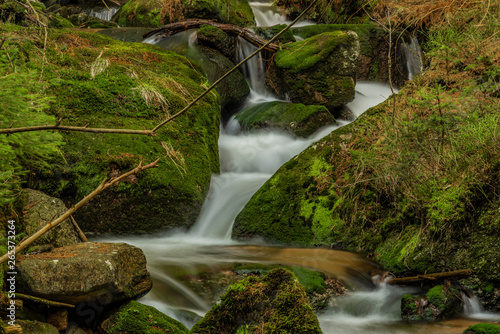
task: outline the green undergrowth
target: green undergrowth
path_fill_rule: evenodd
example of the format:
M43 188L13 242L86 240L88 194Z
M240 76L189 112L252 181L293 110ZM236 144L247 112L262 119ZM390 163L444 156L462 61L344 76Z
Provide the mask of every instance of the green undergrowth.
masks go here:
M94 205L78 213L85 229L93 231L124 233L154 231L166 225L185 226L192 223L207 191L211 174L219 170L217 143L219 120L218 95L211 93L181 117L160 129L154 137L141 135L101 134L86 132L35 132L27 137L23 132L6 138L11 141L17 138L26 147L20 150L25 155L32 150L40 157L35 162L10 155L9 159L20 165L17 178L10 182L10 187L19 186L19 182L25 182L24 186L36 188L70 203L75 203L93 190L107 177L125 172L137 166L139 162L149 163L161 157L160 166L127 179L94 200ZM6 38L1 51L18 55L9 59L5 75L8 79L25 77L25 88L16 88L20 94L33 89L37 95L27 95L44 102L43 107L36 110L39 120L22 111L17 118L2 123L2 127L17 127L35 124L53 124L59 119L63 125L142 130L151 129L164 119L180 110L205 88L206 79L200 68L180 55L145 44L117 42L103 35L65 30L49 30L47 45L43 44L43 30L0 24L0 34ZM31 135L36 145L28 144ZM41 151L46 146L53 151ZM11 149L19 146L10 143Z
M287 162L253 197L236 219L233 236L240 238L249 238L257 235L281 244L309 246L334 244L345 249L369 251L386 268L397 274L409 274L471 268L478 276L500 285L499 267L496 260L499 251L498 240L500 150L499 113L500 74L498 28L498 4L490 8L478 3L472 10L457 11L448 24L430 27L426 32L425 54L426 70L387 101L369 110L354 122L335 131Z
M469 327L462 333L469 334L499 334L500 332L500 326L498 325L487 323L480 323L482 324L477 324Z

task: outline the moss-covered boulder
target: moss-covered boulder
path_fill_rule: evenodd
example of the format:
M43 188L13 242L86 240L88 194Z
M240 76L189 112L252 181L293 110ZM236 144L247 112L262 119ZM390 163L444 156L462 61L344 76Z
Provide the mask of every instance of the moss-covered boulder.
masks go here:
M214 334L223 333L256 333L260 332L271 333L321 333L318 320L308 302L303 288L298 282L296 277L289 271L281 267L270 272L261 279L251 276L237 283L231 285L220 299L220 303L216 304L205 316L204 318L193 326L191 333L197 334L206 333Z
M189 227L195 222L210 183L211 174L219 172L218 145L220 110L218 95L214 91L179 118L158 130L156 136L93 133L89 132L61 132L64 143L58 148L59 154L47 158L44 165L36 165L30 160L24 161L24 167L31 170L29 186L59 198L69 205L75 204L91 192L106 178L119 175L137 166L142 161L147 164L161 157L158 167L128 178L93 198L92 202L76 211L75 217L83 231L118 233L144 233L176 227ZM183 108L197 95L203 92L207 80L201 68L184 57L152 45L120 42L99 34L60 30L49 31L45 54L48 64L42 59L34 30L27 31L18 27L1 25L0 33L8 32L12 39L5 42L3 46L24 51L18 59L20 71L29 67L32 73L42 73L42 97L49 99L44 112L62 120L62 124L96 128L151 129L167 117ZM20 114L14 125L22 126L25 115ZM31 88L29 79L22 84ZM38 143L41 148L50 143Z
M258 35L267 40L271 39L287 26L284 23L279 25L275 25L270 27L256 27L253 29ZM274 43L279 44L285 44L293 42L296 42L293 32L289 29L278 38Z
M44 227L55 217L59 217L67 211L66 207L60 199L48 196L42 192L30 189L24 189L23 194L25 213L23 218L26 233L31 236ZM31 246L49 244L55 247L60 247L75 244L80 242L79 236L75 230L71 221L68 217L66 220L37 239Z
M500 334L500 326L498 325L487 323L480 323L482 324L477 324L469 327L462 333L464 334Z
M129 333L141 333L148 334L161 333L184 334L189 333L189 330L180 322L162 313L155 308L151 306L144 305L136 301L131 301L122 306L108 318L102 322L100 330L104 333L108 334Z
M22 327L22 333L29 334L59 334L59 330L58 330L53 326L47 323L42 322L38 321L18 320L16 320L16 324Z
M320 128L327 125L335 123L335 119L325 106L306 106L302 104L289 103L278 101L274 101L256 105L241 111L236 115L236 119L240 123L242 130L253 130L265 128L277 128L294 134L301 137L306 137L312 134Z
M425 297L415 297L409 294L405 294L401 300L401 314L402 320L410 323L422 321L430 322L449 319L454 317L460 315L463 308L463 303L460 298L460 291L455 288L450 286L446 287L441 284L430 289L427 293Z
M267 84L272 87L280 97L288 96L291 102L312 105L322 105L333 111L354 99L355 71L359 54L359 41L356 33L350 32L337 31L318 35L299 42L288 44L286 49L282 49L275 54L274 62L266 73Z
M356 79L359 80L389 82L389 73L392 73L392 82L396 85L401 87L408 78L407 60L404 53L400 51L405 42L409 42L409 38L407 34L393 33L393 45L396 45L398 52L392 52L391 67L391 72L389 68L388 50L389 46L387 30L373 23L366 23L364 24L345 24L311 25L291 28L293 34L303 38L309 38L326 32L343 31L354 31L358 36L360 44L360 52L356 69Z
M202 27L197 30L197 43L202 46L208 47L216 50L223 54L225 57L234 62L236 55L236 50L235 39L221 29L210 25L202 25Z
M218 84L215 89L219 93L221 110L223 117L227 118L239 110L246 100L250 93L250 88L242 73L238 71L234 71L234 72ZM199 62L203 68L210 82L213 83L234 67L233 63L218 51L207 47L199 47L198 49L201 55Z
M229 23L244 27L249 26L254 24L254 17L250 6L247 0L169 0L165 1L161 0L130 0L121 8L114 18L120 26L129 26L158 27L165 24L179 21L183 19L209 19L224 23Z

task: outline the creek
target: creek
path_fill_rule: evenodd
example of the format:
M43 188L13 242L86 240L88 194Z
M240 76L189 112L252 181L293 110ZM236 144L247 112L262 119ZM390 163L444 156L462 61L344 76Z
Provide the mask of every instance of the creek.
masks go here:
M231 239L231 232L234 219L251 197L272 175L283 164L313 143L337 128L350 123L345 120L319 130L310 137L305 139L294 137L287 133L271 130L247 133L240 131L237 121L230 119L221 129L219 140L221 173L212 177L210 189L197 222L189 231L171 231L166 234L110 239L105 241L124 242L140 247L146 255L154 286L151 292L141 299L142 303L150 305L191 327L195 321L209 310L213 301L205 292L213 287L200 288L200 275L208 276L226 273L230 276L230 270L235 263L279 264L310 268L338 278L352 290L344 296L337 297L334 304L318 315L324 334L345 333L461 333L470 325L480 322L500 322L500 315L483 312L477 299L464 297L466 302L463 317L445 322L409 325L400 321L400 299L403 294L417 292L416 288L400 287L372 283L369 276L376 268L375 264L367 260L363 255L327 249L299 249L274 247L257 240L245 244ZM356 118L367 109L380 103L391 95L390 87L384 84L371 82L358 82L356 86L356 97L348 106ZM254 57L243 70L251 88L250 105L276 100L262 85L262 72L263 66L258 57ZM267 26L275 24L287 23L286 18L268 2L252 2L252 6L259 25ZM240 59L254 50L252 46L242 42L239 52ZM168 43L165 39L158 45L169 48ZM177 41L179 37L172 37L172 41ZM222 291L214 291L215 296Z

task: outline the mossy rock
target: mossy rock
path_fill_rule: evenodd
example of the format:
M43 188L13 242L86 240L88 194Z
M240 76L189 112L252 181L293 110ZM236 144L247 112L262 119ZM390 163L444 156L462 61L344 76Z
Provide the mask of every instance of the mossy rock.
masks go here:
M409 294L404 294L401 299L401 316L402 320L409 323L413 323L417 322L424 321L423 317L420 313L420 304L418 299L413 296Z
M202 320L195 324L190 333L249 333L263 332L268 333L321 333L318 320L308 302L303 289L292 272L282 268L278 268L271 271L261 279L251 276L237 283L232 284L220 298L220 303L216 304L205 316Z
M238 71L235 71L217 85L215 89L219 94L220 98L220 105L223 118L228 118L233 114L238 111L245 102L250 93L250 88L242 73ZM197 60L203 68L210 82L213 83L234 67L234 64L222 54L216 50L206 47L198 47L198 50L201 55L201 59Z
M254 30L258 35L267 40L271 39L280 32L288 25L282 24L280 25L276 25L269 27L255 27ZM273 43L281 44L285 44L293 42L296 42L293 32L289 28L286 32L279 36L277 40Z
M117 23L121 26L156 27L186 19L209 19L224 23L229 23L244 27L254 24L254 18L252 10L247 0L179 0L169 1L165 6L170 6L168 11L163 14L164 1L160 0L130 0L123 6L115 16Z
M74 204L93 191L104 179L130 170L141 162L148 163L161 158L158 168L147 170L112 187L94 198L91 203L77 211L75 217L84 231L118 233L145 233L176 227L189 228L196 219L209 186L211 174L219 172L218 141L220 114L218 94L212 92L182 116L160 129L154 137L118 134L104 134L85 132L63 132L64 145L60 149L61 154L46 162L48 167L26 166L32 169L33 186L52 196L61 198L65 203ZM45 54L49 64L43 65L42 57L36 52L34 36L22 29L10 27L9 31L30 56L24 66L43 71L42 79L46 86L44 93L53 100L46 112L64 120L62 124L106 128L151 129L167 117L167 113L173 114L179 111L196 96L202 93L207 80L201 68L184 57L148 44L119 42L103 35L63 30L50 31ZM7 27L0 26L0 32Z
M234 61L236 57L236 50L235 39L221 29L210 25L202 25L197 31L197 43L202 46L217 50L218 51L227 58L232 61Z
M477 324L469 327L462 333L464 334L500 334L500 326L488 323L480 323L482 324Z
M267 128L275 128L290 132L298 136L303 137L309 136L322 127L331 124L335 124L335 119L325 106L308 106L301 104L281 102L282 101L274 101L256 105L241 111L236 115L236 119L240 124L243 130L253 130Z
M388 35L385 29L373 23L368 22L363 24L327 24L311 25L291 28L293 34L303 38L309 38L326 32L343 31L354 31L358 35L360 44L360 53L356 70L356 76L357 80L389 82L388 53ZM393 52L392 67L392 82L396 85L401 87L408 79L408 70L406 64L406 59L403 52ZM408 35L398 31L393 34L393 39L392 43L400 48L403 43L408 40Z
M16 320L16 324L21 326L22 330L22 333L31 334L57 334L60 332L52 325L47 323L36 321L20 320Z
M351 32L336 31L321 34L302 41L288 44L287 48L276 52L271 69L266 72L266 79L269 86L274 87L276 92L280 97L289 96L291 102L312 105L322 105L331 110L338 108L354 99L355 71L359 54L359 42L356 33Z
M120 307L119 310L101 324L101 330L106 334L129 333L154 334L172 333L173 334L186 334L190 332L182 323L162 313L155 308L151 306L144 305L136 301L131 301Z

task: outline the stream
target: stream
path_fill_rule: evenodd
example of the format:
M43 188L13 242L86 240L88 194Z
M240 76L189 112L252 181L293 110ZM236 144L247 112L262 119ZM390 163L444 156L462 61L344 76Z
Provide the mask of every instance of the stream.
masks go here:
M365 283L370 280L369 274L375 269L375 265L359 254L327 249L299 249L274 247L257 240L245 244L231 239L232 226L235 218L251 197L274 173L279 167L313 143L336 129L349 123L348 121L339 121L334 125L325 127L306 139L294 137L287 133L274 130L260 131L248 133L240 131L237 121L230 119L220 132L219 143L221 173L212 176L210 189L195 225L188 231L172 231L167 234L113 238L100 241L124 242L140 247L147 257L149 271L153 279L153 289L141 301L184 323L189 328L211 308L211 302L192 286L189 281L195 279L200 272L218 273L227 271L236 263L280 264L307 267L338 278L354 289L344 296L336 297L336 305L317 315L324 334L353 333L462 333L465 328L479 322L500 322L500 315L488 313L482 310L478 299L465 297L465 307L463 317L445 322L409 325L400 321L400 299L403 294L416 292L415 288L390 286L383 284ZM356 87L356 97L348 106L355 117L360 116L365 110L382 102L391 95L390 87L384 84L371 82L357 82ZM262 65L255 56L243 70L251 88L250 105L277 99L262 86ZM288 22L285 17L268 2L250 2L259 25L266 26ZM254 50L248 43L238 43L242 46L239 51L240 59ZM165 40L159 44L165 48Z

